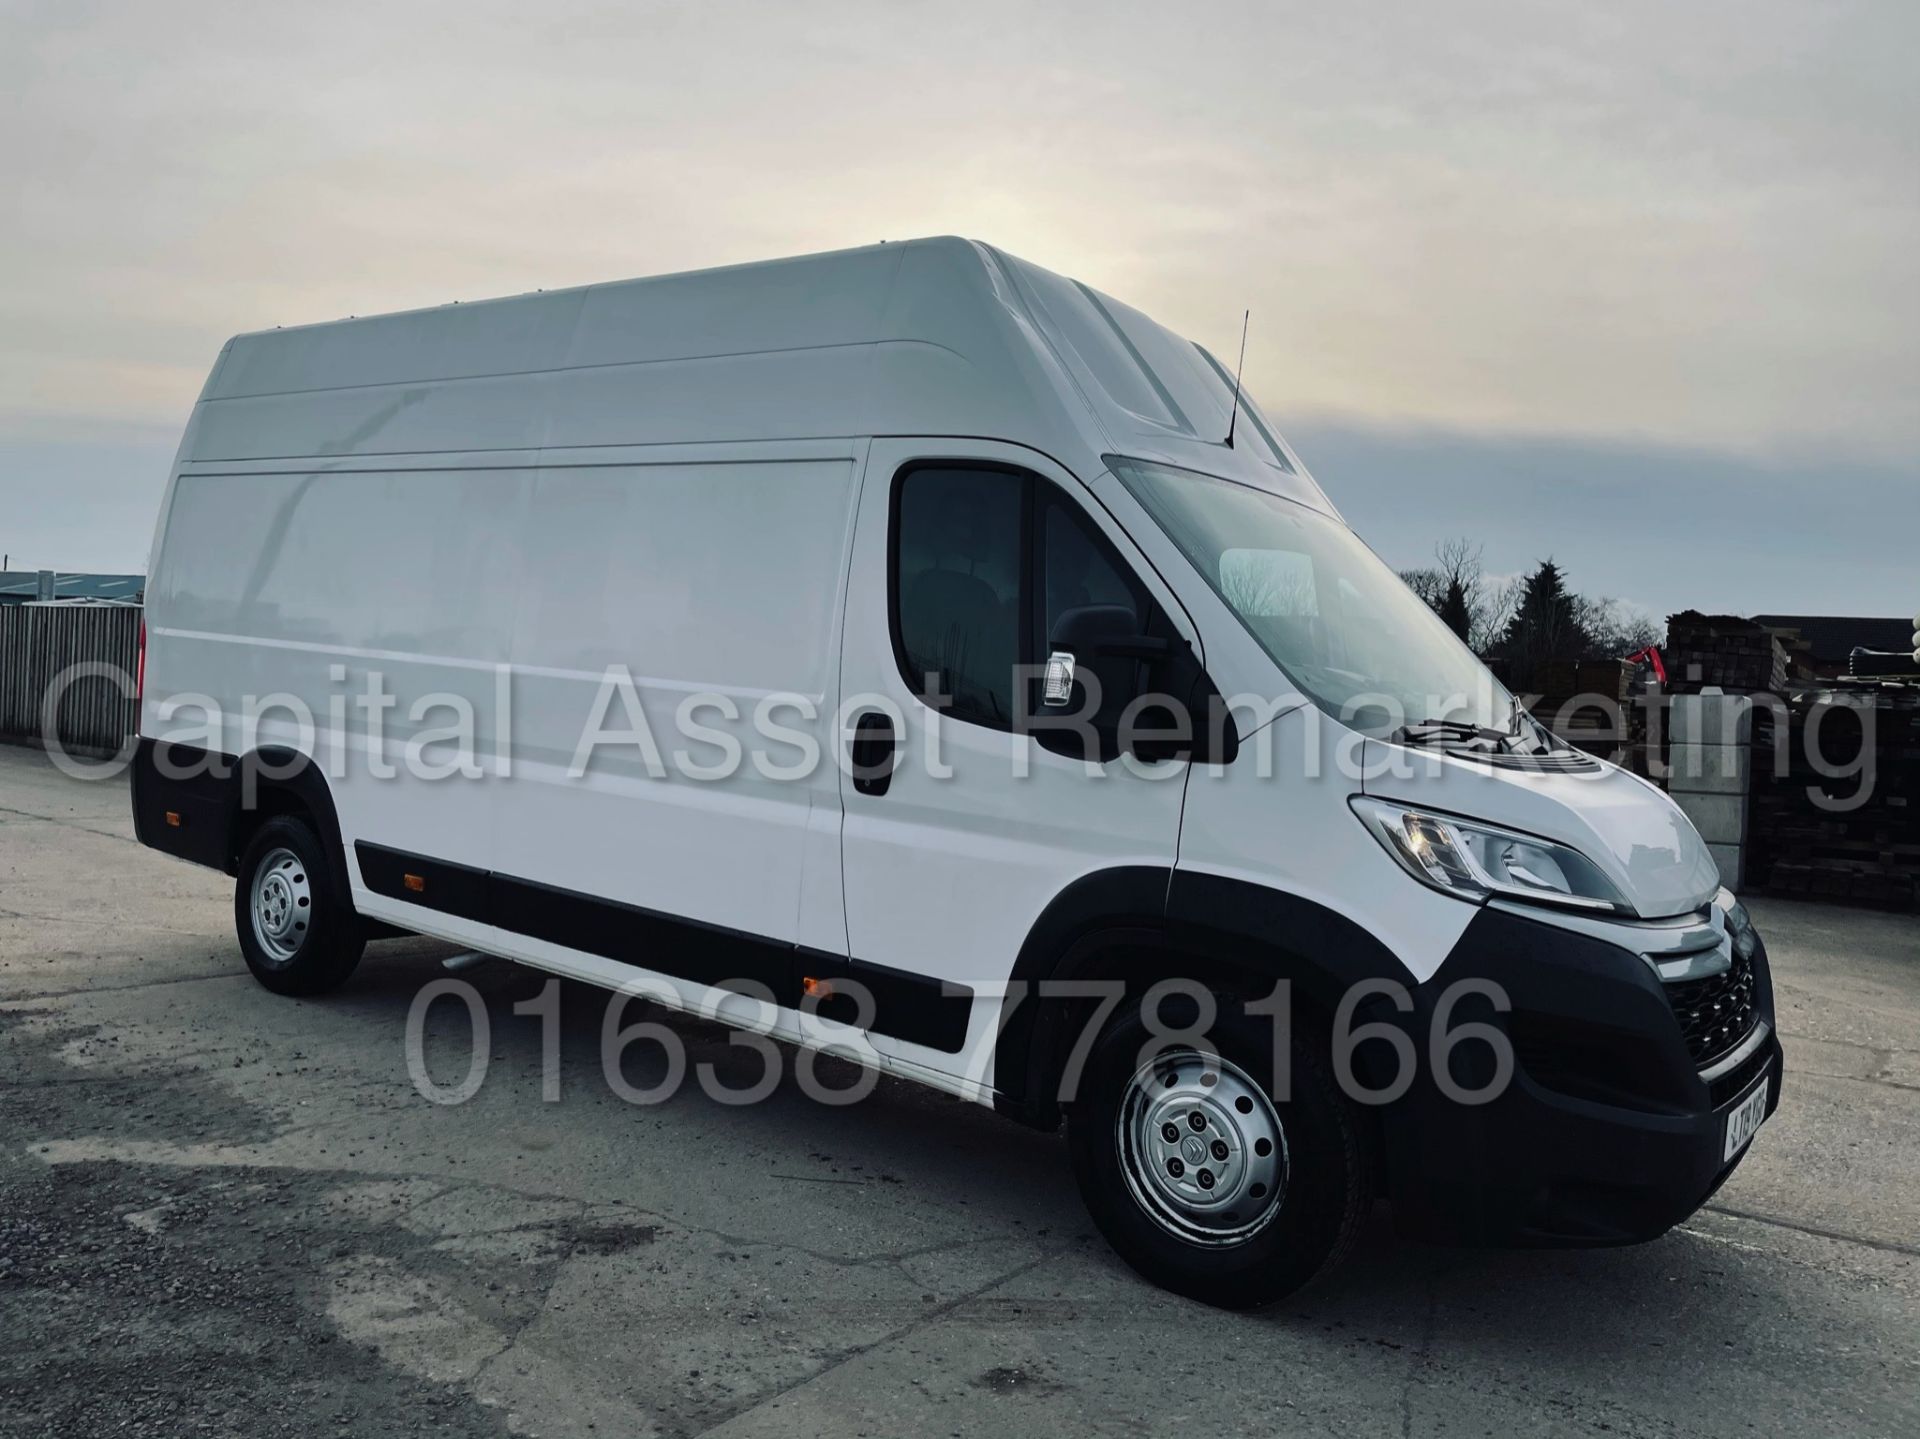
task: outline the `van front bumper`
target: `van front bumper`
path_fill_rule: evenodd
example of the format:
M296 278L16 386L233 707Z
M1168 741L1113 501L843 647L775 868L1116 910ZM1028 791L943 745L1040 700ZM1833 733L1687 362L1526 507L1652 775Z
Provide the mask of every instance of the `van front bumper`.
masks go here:
M1582 1246L1632 1243L1656 1237L1695 1212L1743 1160L1749 1146L1726 1158L1727 1117L1765 1080L1769 1116L1779 1103L1783 1065L1764 944L1754 941L1751 1021L1738 1042L1699 1067L1683 1034L1681 1012L1696 1013L1676 1001L1644 955L1596 937L1489 907L1476 916L1439 972L1415 993L1415 1012L1397 1019L1412 1031L1423 1063L1413 1088L1382 1112L1387 1187L1403 1234L1443 1242L1531 1246ZM1428 1070L1434 1017L1449 990L1466 979L1496 986L1512 1006L1503 1014L1480 993L1457 994L1440 1033L1475 1019L1505 1032L1516 1057L1511 1079L1485 1103L1459 1103ZM1462 1090L1481 1089L1494 1074L1491 1045L1464 1039L1446 1056L1452 1078Z

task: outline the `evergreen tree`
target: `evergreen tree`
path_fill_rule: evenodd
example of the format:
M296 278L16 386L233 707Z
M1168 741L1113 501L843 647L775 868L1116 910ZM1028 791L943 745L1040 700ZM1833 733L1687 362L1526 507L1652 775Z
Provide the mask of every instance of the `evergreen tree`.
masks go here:
M1552 660L1581 657L1589 652L1592 642L1580 620L1577 599L1567 590L1562 570L1549 558L1526 578L1518 605L1495 650L1515 664L1517 674L1529 672L1533 666Z
M1462 641L1470 641L1473 622L1472 606L1466 585L1456 576L1448 580L1444 593L1435 609L1442 620Z

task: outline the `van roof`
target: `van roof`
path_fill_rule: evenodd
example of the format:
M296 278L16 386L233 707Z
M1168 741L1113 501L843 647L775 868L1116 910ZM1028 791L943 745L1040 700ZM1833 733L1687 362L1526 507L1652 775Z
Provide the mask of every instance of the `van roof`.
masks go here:
M914 434L989 437L1032 446L1069 465L1115 451L1248 479L1326 505L1262 415L1244 406L1232 451L1225 448L1233 376L1211 355L1118 301L976 241L941 237L246 334L229 342L207 383L182 462Z

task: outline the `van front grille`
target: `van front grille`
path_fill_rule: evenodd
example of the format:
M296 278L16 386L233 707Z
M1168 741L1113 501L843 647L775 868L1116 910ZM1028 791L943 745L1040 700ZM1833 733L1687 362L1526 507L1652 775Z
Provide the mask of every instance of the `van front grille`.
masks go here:
M1751 1030L1756 1018L1756 977L1752 957L1735 953L1729 968L1706 978L1666 984L1665 990L1696 1068L1705 1068L1739 1044Z

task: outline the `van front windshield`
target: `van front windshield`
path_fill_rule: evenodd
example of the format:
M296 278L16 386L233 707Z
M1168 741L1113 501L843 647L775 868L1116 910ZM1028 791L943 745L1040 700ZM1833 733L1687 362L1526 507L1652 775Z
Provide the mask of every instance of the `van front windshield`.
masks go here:
M1514 701L1460 639L1356 535L1337 519L1252 486L1152 463L1113 457L1109 466L1293 683L1320 707L1363 732L1383 736L1404 725L1437 719L1505 732L1513 722Z

